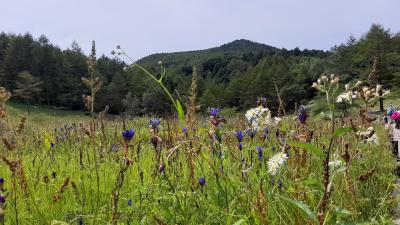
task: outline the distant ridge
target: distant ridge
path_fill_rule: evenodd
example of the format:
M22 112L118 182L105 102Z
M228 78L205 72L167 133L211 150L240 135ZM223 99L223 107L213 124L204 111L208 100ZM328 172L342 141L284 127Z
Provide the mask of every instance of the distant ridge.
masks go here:
M184 58L189 57L192 59L197 58L211 58L222 55L229 56L239 55L248 53L257 54L273 54L281 51L281 49L268 45L244 39L239 39L219 46L201 50L195 50L178 52L164 53L155 53L138 60L138 62L145 63L152 61L163 61L170 60L174 61L175 57L179 58L184 57Z

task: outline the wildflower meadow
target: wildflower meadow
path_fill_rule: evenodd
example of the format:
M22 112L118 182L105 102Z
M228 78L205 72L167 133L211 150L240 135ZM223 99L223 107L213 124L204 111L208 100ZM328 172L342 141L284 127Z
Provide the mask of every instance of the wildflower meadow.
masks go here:
M51 225L80 224L235 224L321 224L392 224L393 219L392 210L398 204L392 194L396 187L395 182L396 159L392 152L390 133L384 124L398 121L396 109L392 108L383 114L372 114L374 105L390 93L378 84L372 86L366 81L343 83L340 75L322 75L312 86L322 98L325 106L325 118L312 113L314 104L302 105L287 113L280 107L278 111L270 111L268 98L262 97L255 99L252 107L226 116L226 110L217 106L211 107L204 113L198 111L197 87L198 77L194 67L189 100L185 103L164 85L165 69L160 61L162 69L159 75L152 73L134 62L124 70L139 69L161 88L176 111L168 116L144 116L131 119L109 115L107 106L102 112L95 112L96 94L101 88L102 80L95 75L96 59L94 45L88 63L90 76L82 79L90 94L82 97L89 114L77 120L30 122L30 115L9 113L8 101L12 94L5 88L0 88L0 132L2 140L0 166L0 224L47 224ZM124 57L128 55L118 46L114 54ZM280 99L280 104L284 104L284 99Z

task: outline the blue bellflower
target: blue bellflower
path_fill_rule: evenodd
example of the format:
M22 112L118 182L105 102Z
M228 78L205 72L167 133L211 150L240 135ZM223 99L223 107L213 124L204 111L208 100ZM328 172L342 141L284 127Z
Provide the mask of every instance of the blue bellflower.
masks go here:
M130 142L134 136L135 134L135 133L134 129L128 129L130 130L126 130L122 132L122 135L124 139L126 142Z
M243 131L236 131L235 134L235 136L238 141L238 142L242 142L243 138L244 138L244 134Z
M211 108L210 111L210 116L216 117L220 112L220 109L218 108Z
M254 138L257 132L257 130L255 129L250 129L246 130L247 135L252 139Z
M263 149L259 146L257 146L256 149L258 153L258 159L261 160L263 156Z
M151 119L149 123L150 124L150 128L154 128L153 129L157 128L160 124L161 123L159 119L157 118L153 118L155 119Z
M301 104L298 115L299 122L303 124L304 123L305 123L308 117L308 108L306 106L302 105Z
M201 177L198 179L199 183L200 186L204 186L206 184L206 180L205 177Z

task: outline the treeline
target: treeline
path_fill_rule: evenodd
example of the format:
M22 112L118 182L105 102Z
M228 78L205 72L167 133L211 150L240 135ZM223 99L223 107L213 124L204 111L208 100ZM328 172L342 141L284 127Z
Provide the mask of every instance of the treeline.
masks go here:
M400 35L393 33L379 25L372 25L369 31L358 39L350 37L347 42L334 47L328 52L318 50L282 49L245 40L239 40L214 48L198 51L156 54L143 58L137 62L156 74L161 71L159 60L166 69L165 85L179 98L185 102L189 93L193 65L197 66L201 79L199 83L199 101L204 110L209 106L234 107L240 110L253 104L257 96L266 96L271 108L276 110L278 106L278 93L285 103L286 109L293 110L295 103L301 104L313 98L316 93L310 87L313 81L323 73L333 73L341 75L342 80L349 81L353 79L367 79L375 60L377 80L387 88L396 89L400 83ZM29 34L19 35L0 33L0 85L15 93L12 100L28 102L32 104L42 104L73 109L84 109L82 95L89 93L82 83L81 77L88 77L87 57L75 41L70 48L63 50L54 45L43 35L36 39ZM138 70L123 70L127 65L120 59L103 56L97 59L97 74L104 83L97 95L95 105L97 111L109 104L111 113L125 112L131 115L139 115L151 113L167 113L172 111L170 103L160 88Z

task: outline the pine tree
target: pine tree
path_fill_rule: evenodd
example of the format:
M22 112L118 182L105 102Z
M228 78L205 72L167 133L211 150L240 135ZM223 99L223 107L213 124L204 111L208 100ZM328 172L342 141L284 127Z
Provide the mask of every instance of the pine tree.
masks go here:
M22 72L18 74L18 79L16 82L16 89L14 89L14 96L20 97L22 99L27 103L28 107L28 115L30 112L30 106L32 99L39 95L42 90L40 86L41 86L42 82L40 79L33 76L27 71Z

